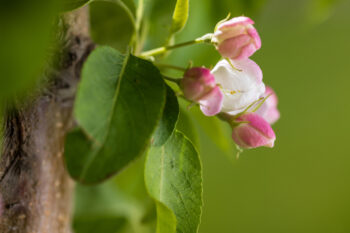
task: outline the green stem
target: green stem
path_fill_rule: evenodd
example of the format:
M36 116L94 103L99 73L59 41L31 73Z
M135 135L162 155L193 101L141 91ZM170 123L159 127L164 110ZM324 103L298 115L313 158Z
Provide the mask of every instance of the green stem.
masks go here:
M222 112L216 115L219 119L227 122L232 126L234 124L235 116L233 116L229 114Z
M181 67L169 64L158 63L154 63L157 67L162 68L172 69L184 72L188 69Z
M144 0L139 0L138 5L136 12L136 19L134 20L134 24L135 32L132 39L133 40L134 50L134 54L137 54L140 49L138 49L142 46L141 43L141 27L143 16ZM121 0L120 2L122 2Z
M163 79L173 82L179 85L180 83L180 81L181 79L174 78L163 75L162 74L163 78Z
M211 41L211 34L208 34L194 40L189 41L173 45L170 45L161 47L147 51L144 52L140 54L140 57L145 58L161 54L166 52L170 50L176 49L182 47L191 45L195 44L212 42Z

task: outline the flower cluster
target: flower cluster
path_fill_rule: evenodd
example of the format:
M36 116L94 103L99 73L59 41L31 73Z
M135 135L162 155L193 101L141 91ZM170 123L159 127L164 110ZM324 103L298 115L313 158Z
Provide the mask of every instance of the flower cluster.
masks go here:
M219 23L211 37L211 43L214 44L223 59L218 62L212 70L201 67L196 67L188 69L185 73L180 85L185 97L191 101L198 103L203 113L208 116L219 115L225 115L224 119L229 122L233 129L232 137L236 144L243 148L254 148L262 146L273 147L276 136L270 125L277 121L280 115L277 106L277 97L274 91L270 87L266 87L262 80L263 76L261 69L254 61L248 58L257 50L261 47L261 41L259 35L253 25L254 23L249 17L235 17L230 20Z

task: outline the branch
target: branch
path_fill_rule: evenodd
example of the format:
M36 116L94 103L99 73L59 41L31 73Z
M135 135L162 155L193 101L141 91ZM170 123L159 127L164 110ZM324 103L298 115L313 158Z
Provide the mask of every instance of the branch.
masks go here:
M72 109L76 87L79 80L82 65L88 55L94 47L89 37L88 9L85 7L76 11L64 15L62 21L66 28L64 35L58 35L61 46L54 56L59 58L57 63L48 68L44 75L45 84L40 86L40 91L29 100L7 111L5 120L3 148L0 164L0 232L5 233L28 233L32 232L39 233L49 232L54 233L70 233L71 204L73 189L73 183L70 179L65 169L63 159L65 134L73 126Z

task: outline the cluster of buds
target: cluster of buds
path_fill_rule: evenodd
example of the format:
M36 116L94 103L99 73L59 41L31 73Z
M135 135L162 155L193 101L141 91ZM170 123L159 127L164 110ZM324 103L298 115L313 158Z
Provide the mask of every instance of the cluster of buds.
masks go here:
M230 20L219 23L216 28L211 40L224 59L218 62L212 70L201 67L196 67L188 69L185 73L180 85L185 97L191 101L199 104L203 113L208 116L212 116L221 113L232 117L227 118L233 129L232 137L236 144L243 148L254 148L262 146L273 147L276 136L270 125L277 121L280 115L277 106L277 97L274 91L269 87L266 88L262 80L263 76L261 69L254 61L248 58L261 47L261 41L259 35L253 26L254 22L250 18L244 17L237 17Z

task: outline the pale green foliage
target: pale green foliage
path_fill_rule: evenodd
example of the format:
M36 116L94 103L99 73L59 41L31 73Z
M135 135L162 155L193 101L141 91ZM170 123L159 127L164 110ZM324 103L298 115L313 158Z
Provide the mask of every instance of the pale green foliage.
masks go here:
M188 18L189 12L189 0L177 0L175 8L173 15L173 19L171 29L171 33L173 34L182 30L186 23Z
M156 200L157 206L158 224L157 233L168 233L176 224L176 232L181 233L193 233L197 232L200 220L202 204L202 188L201 165L198 153L189 140L179 131L175 131L171 138L161 147L152 147L150 150L146 159L145 172L145 176L146 186L150 195ZM168 210L172 211L176 218L175 222ZM161 202L164 206L159 205Z

